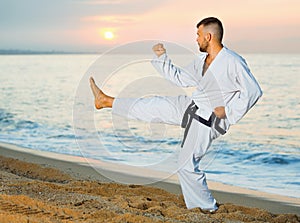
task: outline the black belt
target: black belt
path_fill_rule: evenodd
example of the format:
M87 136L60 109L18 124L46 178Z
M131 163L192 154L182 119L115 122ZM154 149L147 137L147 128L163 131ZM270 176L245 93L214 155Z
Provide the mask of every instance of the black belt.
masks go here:
M195 114L198 109L198 106L192 101L193 102L189 105L184 114L181 125L182 128L185 128L183 141L182 142L181 147L183 147L185 141L191 124L193 119L194 119L205 125L209 127L212 127L212 122L213 124L214 119L216 119L215 125L215 129L221 134L223 135L227 132L218 126L220 119L216 117L214 113L213 112L208 120L207 120L196 114Z

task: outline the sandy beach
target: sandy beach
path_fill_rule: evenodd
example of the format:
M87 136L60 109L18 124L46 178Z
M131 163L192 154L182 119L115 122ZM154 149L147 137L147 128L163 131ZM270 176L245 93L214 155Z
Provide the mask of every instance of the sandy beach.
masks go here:
M217 214L203 214L197 209L187 210L184 203L178 183L172 181L160 182L145 186L133 184L121 184L113 182L90 167L84 158L35 151L1 143L0 148L0 176L1 180L0 197L0 222L106 222L300 222L300 203L299 199L268 194L211 182L209 183L214 195L221 204ZM111 171L111 174L120 174L129 181L135 182L136 177Z

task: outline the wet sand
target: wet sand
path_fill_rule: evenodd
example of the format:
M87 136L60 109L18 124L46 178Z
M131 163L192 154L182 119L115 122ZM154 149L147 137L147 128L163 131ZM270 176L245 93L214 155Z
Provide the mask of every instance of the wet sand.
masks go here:
M213 192L218 201L222 203L217 213L212 215L203 214L197 209L187 210L178 184L170 182L159 182L152 185L121 184L113 182L87 165L83 158L41 152L37 152L1 143L0 148L0 222L134 222L237 222L300 222L300 214L299 199L286 198L285 204L282 197L273 195L261 197L259 193L250 194L247 190L234 191L235 193L222 191L222 189L232 191L232 187L227 188L223 185L210 183L214 189ZM135 182L135 176L123 174L124 178ZM113 174L122 174L114 172ZM240 193L246 191L246 194Z

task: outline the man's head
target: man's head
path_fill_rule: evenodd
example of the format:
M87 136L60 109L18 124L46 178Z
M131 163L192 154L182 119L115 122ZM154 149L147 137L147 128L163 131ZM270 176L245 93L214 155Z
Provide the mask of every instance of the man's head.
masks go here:
M223 27L221 21L218 19L213 17L209 17L200 21L197 25L198 30L197 34L198 36L197 41L199 45L201 53L202 52L207 52L210 43L222 44L223 32Z

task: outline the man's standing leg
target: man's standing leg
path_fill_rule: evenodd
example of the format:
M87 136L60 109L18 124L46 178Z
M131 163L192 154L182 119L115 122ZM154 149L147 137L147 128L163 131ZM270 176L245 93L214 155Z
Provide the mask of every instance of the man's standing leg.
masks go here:
M188 209L199 207L203 210L209 210L213 211L218 209L216 202L207 186L205 173L200 169L200 162L203 157L210 146L212 141L215 136L212 129L195 120L193 120L191 125L185 142L179 156L179 169L178 174L180 182L186 205Z

